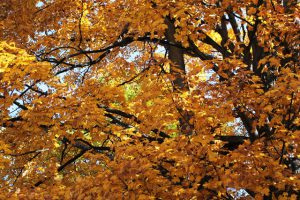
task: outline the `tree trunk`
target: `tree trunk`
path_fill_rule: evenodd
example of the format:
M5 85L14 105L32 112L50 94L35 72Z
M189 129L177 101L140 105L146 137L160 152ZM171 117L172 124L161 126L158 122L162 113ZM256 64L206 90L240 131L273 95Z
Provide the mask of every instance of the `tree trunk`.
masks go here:
M166 23L168 27L166 31L165 36L167 40L170 45L168 45L168 59L172 62L170 71L174 78L172 79L173 89L179 94L184 92L189 91L188 81L187 80L185 75L186 75L185 65L184 58L184 53L183 48L180 48L181 44L175 40L176 26L175 28L174 22L171 18L167 16L165 20L165 24ZM181 117L179 119L181 133L187 135L191 135L193 131L193 127L191 123L189 122L192 116L192 114L182 108L177 106L177 109Z

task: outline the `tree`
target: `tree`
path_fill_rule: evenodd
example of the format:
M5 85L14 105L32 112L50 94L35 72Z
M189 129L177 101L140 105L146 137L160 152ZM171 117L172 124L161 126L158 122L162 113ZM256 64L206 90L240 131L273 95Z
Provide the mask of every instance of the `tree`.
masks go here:
M1 197L37 199L44 198L80 199L85 198L124 199L229 199L238 194L231 194L232 188L246 190L250 196L260 199L296 199L300 196L299 165L300 149L299 42L299 5L298 1L252 0L236 1L228 0L132 1L81 0L68 1L64 0L22 1L2 0L1 4L0 47L0 118L1 130L0 149Z

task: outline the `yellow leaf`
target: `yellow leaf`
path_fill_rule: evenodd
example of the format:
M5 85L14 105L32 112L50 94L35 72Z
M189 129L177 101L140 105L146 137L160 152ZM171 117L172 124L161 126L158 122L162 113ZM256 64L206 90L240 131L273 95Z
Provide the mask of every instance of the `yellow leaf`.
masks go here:
M264 110L267 112L271 112L273 109L272 105L266 105L268 106L264 107Z

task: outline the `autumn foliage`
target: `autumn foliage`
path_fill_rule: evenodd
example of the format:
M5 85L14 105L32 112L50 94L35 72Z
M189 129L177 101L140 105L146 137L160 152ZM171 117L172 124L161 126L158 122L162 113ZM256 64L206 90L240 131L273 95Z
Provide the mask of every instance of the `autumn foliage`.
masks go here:
M0 199L231 199L235 198L262 199L300 199L300 70L299 66L300 48L300 4L292 0L114 0L0 0ZM243 195L235 191L244 191Z

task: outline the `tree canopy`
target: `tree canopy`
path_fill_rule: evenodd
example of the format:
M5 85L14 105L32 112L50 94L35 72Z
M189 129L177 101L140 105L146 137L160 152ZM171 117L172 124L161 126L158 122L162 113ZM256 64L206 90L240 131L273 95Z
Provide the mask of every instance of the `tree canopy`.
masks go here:
M32 199L217 199L239 198L238 189L246 190L249 199L298 199L300 184L300 70L299 66L300 48L300 4L295 0L93 0L1 0L0 7L0 193L1 199L13 198Z

